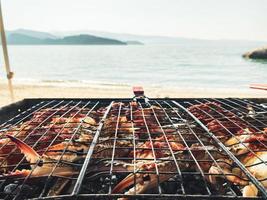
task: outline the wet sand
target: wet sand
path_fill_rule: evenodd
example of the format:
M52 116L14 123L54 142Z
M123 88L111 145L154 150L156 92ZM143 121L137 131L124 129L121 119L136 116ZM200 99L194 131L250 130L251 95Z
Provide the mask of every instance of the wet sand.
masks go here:
M55 85L29 84L15 83L14 86L15 102L25 98L113 98L131 98L133 95L131 86L117 86L113 85L107 86L100 85L82 86L83 87L75 86L66 86L54 84ZM261 90L249 89L245 90L229 89L215 89L211 88L207 89L187 88L163 88L144 86L146 96L153 98L153 97L158 98L170 97L177 98L185 98L208 97L220 97L224 98L228 97L253 98L267 98L267 91ZM10 97L6 81L0 81L0 107L11 103Z

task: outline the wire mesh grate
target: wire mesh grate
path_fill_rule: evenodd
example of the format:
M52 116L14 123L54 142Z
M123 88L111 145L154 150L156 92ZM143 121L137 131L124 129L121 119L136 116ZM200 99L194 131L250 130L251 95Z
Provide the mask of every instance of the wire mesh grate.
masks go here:
M39 100L24 111L0 125L1 136L0 141L0 197L4 199L21 199L26 198L39 199L68 198L72 199L95 198L152 198L219 199L237 198L256 199L265 198L264 185L267 177L256 177L252 169L260 166L266 169L266 162L259 153L266 152L265 128L267 123L266 109L254 102L240 99L189 99L185 100L173 99L168 100L158 99L152 99L147 103L123 99L116 100L108 99L104 100L98 99L87 100L83 99L74 99L54 100ZM252 185L260 192L253 197L243 197L245 188ZM243 157L253 156L259 161L255 163L243 163ZM228 145L229 139L234 139L235 144ZM238 150L234 147L242 147L242 151Z

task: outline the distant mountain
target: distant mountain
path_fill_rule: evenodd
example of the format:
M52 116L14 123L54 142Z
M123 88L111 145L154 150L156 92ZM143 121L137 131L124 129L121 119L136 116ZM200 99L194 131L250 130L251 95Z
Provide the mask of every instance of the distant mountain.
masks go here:
M50 44L68 44L93 45L127 45L127 43L117 40L100 37L93 36L91 35L82 34L80 35L66 36L66 37L58 39L44 39L45 43Z
M18 44L22 45L31 44L41 44L43 43L43 39L35 38L37 37L32 37L30 36L17 33L11 33L13 34L8 34L7 39L7 43L10 44Z
M73 37L66 40L61 40L64 38L70 36L88 35L94 37L99 38L103 38L113 40L124 43L133 44L133 40L135 44L139 43L146 44L172 44L176 45L192 43L197 44L219 42L232 44L233 42L237 42L241 43L246 42L250 42L259 44L259 45L263 43L263 41L259 41L237 40L209 40L189 38L177 37L155 36L139 35L119 33L115 33L102 31L90 31L86 30L76 31L54 32L50 33L24 29L19 29L12 31L7 31L7 36L14 34L20 34L24 36L33 37L32 41L37 43L39 42L33 39L41 39L43 40L52 39L52 41L48 40L49 41L38 41L43 44L45 42L56 44L55 43L73 44L70 40L73 40ZM82 38L75 38L74 40L78 39L81 43L83 39ZM26 39L32 40L29 38L25 38ZM22 38L19 40L22 41ZM87 38L86 41L90 38Z
M43 39L48 39L46 38L52 39L56 39L59 37L52 34L45 32L36 31L24 29L16 29L18 30L10 31L6 31L7 35L7 37L12 34L20 34L36 38Z
M133 44L132 41L137 44L137 43L148 44L178 44L190 42L195 41L202 41L202 40L186 38L171 37L159 36L149 36L139 35L129 34L119 33L115 33L100 31L74 31L58 32L54 32L50 33L24 29L16 29L18 30L11 31L7 31L7 36L8 36L15 33L17 34L21 34L32 37L42 39L59 39L67 36L80 35L90 35L98 37L107 38L122 41L127 43L128 40L129 44Z
M55 35L60 37L69 35L78 34L89 34L101 37L105 37L119 40L124 41L138 41L145 44L175 44L173 45L182 44L186 44L190 43L199 44L210 42L209 43L217 42L228 43L238 42L241 43L245 42L260 43L258 44L265 42L263 41L242 40L220 39L216 39L212 40L204 39L189 38L181 37L156 36L142 35L129 34L125 33L116 33L101 31L82 30L80 31L75 31L55 32L51 32Z
M53 34L59 37L76 34L89 34L101 37L105 37L119 40L124 41L136 41L140 42L144 44L178 44L190 42L195 41L202 41L197 39L183 38L174 37L158 36L151 36L139 35L129 34L119 33L115 33L100 31L88 31L84 30L86 31L77 31L57 32L53 32Z
M127 45L127 43L117 40L99 37L84 34L82 35L78 35L68 36L61 38L40 38L18 33L9 33L7 37L7 42L8 44L19 45L28 45L26 44L35 45L40 45L44 44L51 45Z

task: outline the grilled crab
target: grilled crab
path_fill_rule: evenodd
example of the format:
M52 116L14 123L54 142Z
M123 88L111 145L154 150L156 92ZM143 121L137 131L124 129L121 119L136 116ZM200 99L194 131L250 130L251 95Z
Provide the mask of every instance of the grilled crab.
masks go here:
M72 163L84 159L88 151L93 138L93 136L88 134L81 134L78 140L61 142L61 143L50 146L45 152L41 154L37 152L31 147L19 139L14 137L10 135L7 135L8 138L17 145L17 146L25 156L27 161L31 164L32 169L30 170L22 169L24 170L17 170L9 174L4 174L1 178L10 177L25 177L29 175L32 177L47 176L53 173L54 176L70 176L78 173L78 171L72 168L68 163ZM100 143L96 145L95 150L96 151L93 156L96 158L106 157L110 157L112 154L112 146L107 142L105 143ZM120 157L124 155L130 153L127 151L120 151L116 153L115 157ZM129 142L122 142L117 142L117 146L123 147L130 146Z
M183 145L184 144L178 142L179 138L177 135L167 135L167 139L169 142L169 146L166 142L164 136L155 138L152 144L148 141L142 144L137 146L135 153L136 162L130 163L121 163L127 171L131 173L118 184L114 188L112 192L115 193L122 193L127 190L124 194L128 195L135 194L139 194L143 193L152 188L154 188L159 184L169 179L174 176L174 173L177 173L177 167L174 158L178 160L176 161L181 171L188 170L199 170L195 164L187 162L183 162L177 161L180 160L187 160L192 159L192 155L187 152L191 151L194 157L198 160L208 160L211 158L207 153L208 150L214 158L222 157L224 155L216 149L213 145L203 147L203 146L195 144L188 148ZM211 162L200 162L199 165L203 171L208 171L211 166ZM173 152L173 156L171 155L170 148L171 148ZM129 155L134 156L133 151ZM154 149L154 153L153 155L152 146ZM156 162L154 159L156 156ZM133 170L135 165L135 171ZM159 174L156 174L158 170Z
M52 146L50 151L48 151L47 155L46 153L42 155L39 154L33 149L28 145L22 141L12 136L8 135L7 136L8 138L17 145L17 146L25 156L27 161L31 164L31 170L27 169L17 170L8 174L4 174L3 173L2 178L13 177L25 177L29 176L34 177L48 176L49 174L53 172L53 175L58 176L70 176L74 174L75 173L73 168L69 165L64 163L58 163L57 167L56 164L58 161L58 156L62 154L61 153L59 154L52 151L59 145ZM62 160L72 162L77 158L77 155L66 153L62 158ZM74 145L70 145L69 149L72 149L77 148L77 144L72 144ZM86 150L84 149L88 147L82 146L78 146L79 150Z
M13 146L9 145L10 139L9 137L5 137L5 135L9 135L20 139L27 140L27 143L34 143L38 140L38 144L34 146L37 149L43 149L49 147L49 141L55 140L54 144L63 142L66 139L70 139L80 123L83 122L80 130L78 131L82 132L89 127L93 130L97 124L96 120L91 117L80 114L75 116L71 118L61 117L51 117L51 123L39 127L35 124L31 124L29 121L22 124L23 125L18 125L9 130L3 133L4 138L0 138L0 160L7 163L9 165L14 164L21 158L19 155L15 157L14 155L10 156L8 155L14 151ZM3 153L6 156L2 156Z
M135 155L136 161L132 163L125 163L123 164L127 171L132 172L118 184L114 188L112 192L115 193L122 193L126 189L130 187L130 189L124 193L128 195L133 194L139 194L143 193L149 189L156 187L159 184L169 179L174 175L170 173L166 173L166 171L171 172L177 172L177 169L172 157L170 157L170 151L165 149L169 147L167 143L162 136L155 139L153 143L149 142L146 142L137 146L137 150L135 151ZM174 136L167 136L168 141L169 140L173 142L169 142L170 147L175 154L177 154L186 148L183 145L177 142L174 142L175 139ZM152 151L152 147L158 149L158 151L155 150L155 156ZM162 158L155 162L154 158ZM132 151L129 155L133 155ZM160 175L155 172L158 171Z
M247 169L254 177L260 181L263 186L267 189L267 152L265 146L267 143L267 137L266 133L258 133L256 134L240 135L230 139L227 141L225 143ZM254 197L258 195L258 190L254 184L250 183L247 179L245 175L239 168L233 167L234 165L233 161L226 159L218 159L217 162L221 169L213 165L208 172L211 174L209 177L210 182L215 184L217 182L218 178L224 176L227 180L236 184L244 186L243 191L243 197Z
M169 179L174 176L171 172L177 172L177 169L174 162L172 160L171 162L172 157L166 157L166 161L165 162L163 158L158 162L156 163L153 161L140 162L136 164L135 168L135 172L130 174L125 178L118 184L113 188L112 193L122 193L125 189L130 188L130 189L123 194L130 195L137 194L141 194L145 192L150 189L154 188L159 184ZM134 165L126 165L129 172L134 170ZM157 168L160 175L157 175L156 171L156 167ZM166 173L166 171L167 171L171 173Z

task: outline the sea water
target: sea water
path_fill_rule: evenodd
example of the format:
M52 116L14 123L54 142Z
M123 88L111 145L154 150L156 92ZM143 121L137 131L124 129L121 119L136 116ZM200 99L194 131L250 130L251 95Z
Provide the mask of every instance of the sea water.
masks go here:
M92 85L90 84L107 85L136 85L179 88L183 87L194 88L219 88L246 89L252 83L267 83L267 62L263 61L254 61L242 58L242 54L247 51L265 44L257 42L240 42L208 41L210 42L192 43L186 43L178 45L136 45L122 46L56 45L50 45L32 46L28 45L18 46L8 46L10 61L10 65L15 74L15 81L25 81L61 84ZM0 77L5 77L3 67L0 71Z

